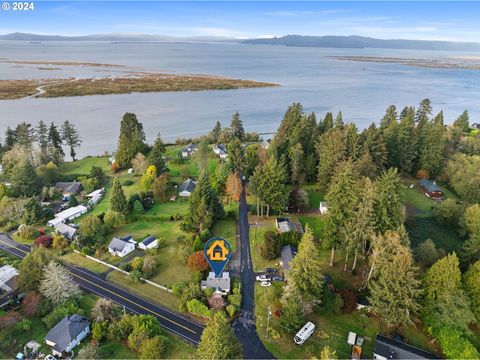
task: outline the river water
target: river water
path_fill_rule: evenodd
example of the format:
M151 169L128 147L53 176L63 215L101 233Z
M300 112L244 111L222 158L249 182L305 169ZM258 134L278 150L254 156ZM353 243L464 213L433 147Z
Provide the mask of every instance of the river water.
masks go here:
M399 107L418 104L422 98L430 98L436 111L443 109L447 122L451 122L465 109L469 110L472 121L480 122L480 71L413 67L391 64L343 61L329 58L336 55L381 56L431 59L480 55L479 53L460 53L375 49L345 49L301 48L261 45L213 43L119 43L97 42L49 42L37 43L2 41L0 45L0 58L14 60L93 62L124 65L129 68L101 68L70 66L20 64L0 62L0 79L16 79L109 76L137 70L216 75L278 83L281 87L217 91L154 93L69 97L45 99L30 98L0 101L0 133L22 121L36 123L40 120L59 123L67 119L77 125L83 140L79 155L94 155L115 149L122 115L127 111L136 113L143 125L149 142L160 132L166 140L203 134L212 128L217 120L228 127L232 113L238 110L248 131L271 132L276 130L288 105L294 102L301 102L307 112L314 111L321 116L328 111L342 111L346 122L355 122L361 129L380 119L388 105L393 104Z

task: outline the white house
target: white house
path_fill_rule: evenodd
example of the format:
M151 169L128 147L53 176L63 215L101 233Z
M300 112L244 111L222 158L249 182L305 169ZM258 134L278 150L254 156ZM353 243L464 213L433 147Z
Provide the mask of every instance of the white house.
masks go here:
M181 150L181 154L182 158L188 158L192 156L197 150L198 152L198 147L196 144L190 143L188 145Z
M265 149L268 149L270 145L271 140L269 139L265 140L260 141L260 146Z
M321 214L327 214L328 212L328 203L326 202L321 201L320 204L319 209Z
M18 270L10 265L5 265L0 268L0 308L8 304L12 298L16 296L18 292L18 288L17 281L19 274Z
M136 243L130 234L129 236L122 238L120 238L114 237L110 243L108 247L109 252L113 255L116 256L123 257L135 250L135 247Z
M68 225L61 222L55 225L55 230L58 234L62 235L67 239L71 241L74 237L77 231L77 229L69 225Z
M67 316L54 326L47 334L45 338L46 344L52 347L52 354L59 357L69 354L90 332L90 324L87 318L77 314L73 314L75 315Z
M188 179L180 185L179 185L178 189L179 193L179 196L185 197L189 197L195 189L197 184L194 180L190 179Z
M229 272L223 272L221 277L215 277L215 272L209 272L207 279L201 281L201 289L204 290L207 288L211 288L215 290L214 294L229 295L231 287L230 281Z
M88 198L93 198L99 195L102 195L103 197L104 192L104 188L100 188L102 189L98 189L84 196Z
M48 221L47 225L52 226L54 226L62 222L70 221L88 212L88 208L82 205L77 205L79 206L69 208L63 211L56 214L54 219Z
M214 144L213 146L213 150L215 154L219 156L220 158L224 160L225 159L228 157L227 153L227 149L225 145L223 144Z
M153 236L148 236L148 237L138 244L138 247L143 250L152 249L154 249L158 247L158 239L157 239Z

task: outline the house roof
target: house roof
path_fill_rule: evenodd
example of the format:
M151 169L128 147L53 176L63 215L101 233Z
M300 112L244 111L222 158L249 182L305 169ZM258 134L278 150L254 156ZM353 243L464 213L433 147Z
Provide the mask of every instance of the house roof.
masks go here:
M325 208L328 208L328 202L322 201L320 202L320 206L318 207L323 208L321 207Z
M289 270L290 268L290 263L296 255L298 251L297 252L297 248L290 245L285 245L281 250L281 257L283 265L283 269L285 270Z
M421 179L423 180L420 180L420 186L421 186L427 190L429 192L438 192L436 191L442 192L442 191L433 181L425 179Z
M157 240L155 237L150 235L151 236L149 236L143 240L142 240L141 244L145 245L146 246L147 246Z
M80 190L81 184L80 182L57 182L54 187L57 189L61 190L64 193L76 193Z
M271 140L269 139L265 140L262 140L260 143L261 147L266 148L268 148L270 145Z
M98 189L86 195L87 198L91 198L95 197L99 195L103 195L104 191L104 189L102 188L100 189Z
M186 191L192 193L195 189L197 184L194 180L190 179L189 179L180 184L178 188L179 192L183 192Z
M438 357L428 352L410 345L404 343L400 341L389 338L379 334L377 334L376 339L374 350L374 354L382 356L388 359L437 359Z
M69 208L63 211L56 214L55 215L56 218L66 219L77 214L87 212L88 210L85 206L81 205L77 205L79 206Z
M121 238L114 237L109 244L109 249L111 249L115 251L123 251L123 250L130 242L129 240L133 238L130 236L131 237Z
M77 230L73 227L63 223L59 223L55 225L55 229L61 234L69 239L71 239L75 234Z
M301 224L297 222L293 222L290 218L277 218L276 220L277 226L280 232L282 233L286 232L295 231L299 233L303 233L303 229Z
M5 265L0 268L0 288L7 292L9 292L15 289L16 287L16 278L19 274L18 270L15 268L9 265Z
M182 150L182 152L187 151L185 152L190 152L195 151L199 148L198 147L196 144L190 143L189 144L185 146Z
M230 279L229 272L224 272L222 273L222 277L215 277L215 273L213 272L209 272L208 278L204 281L202 281L202 285L207 287L210 288L219 289L223 291L230 291Z
M75 314L74 315L68 316L64 318L51 329L46 335L45 340L55 343L54 350L60 352L64 352L73 339L74 339L89 325L89 321L86 317Z

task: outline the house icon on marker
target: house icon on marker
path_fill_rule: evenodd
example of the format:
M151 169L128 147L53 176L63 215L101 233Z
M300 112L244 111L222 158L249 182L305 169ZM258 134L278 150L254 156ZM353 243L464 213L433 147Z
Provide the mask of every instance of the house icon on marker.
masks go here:
M210 260L213 261L221 261L225 260L229 252L229 251L222 240L216 240L210 247L207 251L206 253Z

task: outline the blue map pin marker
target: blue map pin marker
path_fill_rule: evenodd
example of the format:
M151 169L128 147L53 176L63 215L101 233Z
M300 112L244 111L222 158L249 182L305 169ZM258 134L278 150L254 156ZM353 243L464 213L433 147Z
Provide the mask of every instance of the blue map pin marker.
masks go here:
M220 277L222 273L224 268L229 260L232 254L231 247L227 240L219 237L215 237L208 240L205 244L204 251L204 255L213 272L214 272L216 277Z

